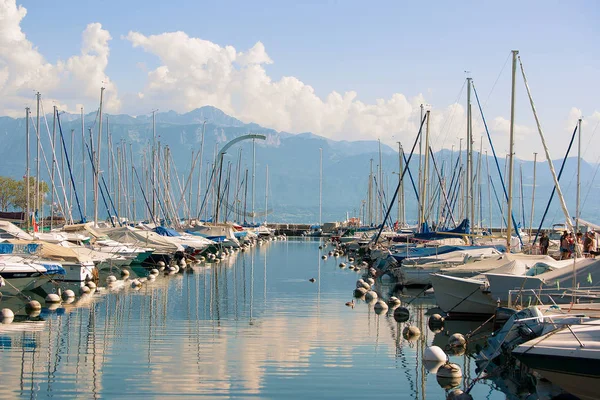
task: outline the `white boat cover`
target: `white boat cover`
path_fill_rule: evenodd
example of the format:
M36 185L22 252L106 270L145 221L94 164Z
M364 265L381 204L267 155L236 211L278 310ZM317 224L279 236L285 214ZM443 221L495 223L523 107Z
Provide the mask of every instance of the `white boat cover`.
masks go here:
M147 248L153 248L156 252L172 253L185 250L179 243L174 243L169 237L165 237L153 232L130 227L119 227L117 228L111 228L99 229L100 232L107 235L111 239L124 244Z

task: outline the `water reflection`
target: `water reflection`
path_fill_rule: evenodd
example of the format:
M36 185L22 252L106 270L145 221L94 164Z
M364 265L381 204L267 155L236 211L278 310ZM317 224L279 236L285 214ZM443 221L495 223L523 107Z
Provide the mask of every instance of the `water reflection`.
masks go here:
M444 348L448 333L472 331L474 327L448 323L440 334L427 328L428 310L434 306L432 297L420 296L409 304L410 320L398 324L393 317L393 306L384 314L377 315L372 306L358 300L354 308L345 306L360 275L351 270L337 268L342 259L321 260L318 241L299 241L269 243L226 259L221 263L194 266L190 273L160 277L136 291L125 285L121 291L103 290L53 311L45 310L36 321L27 321L26 314L19 311L20 322L0 326L0 372L4 380L0 390L0 398L49 396L88 397L121 397L134 395L149 398L186 395L239 396L257 396L269 398L362 398L368 392L375 396L396 397L407 399L443 398L446 394L422 361L423 350L432 343ZM472 392L475 398L501 399L506 396L484 384L476 384ZM465 368L467 380L475 377L475 366L467 354L450 358ZM2 298L0 308L24 309L24 298ZM407 326L417 326L422 335L408 341L401 332ZM385 299L394 287L378 282L377 290ZM407 304L415 293L404 293L403 302Z

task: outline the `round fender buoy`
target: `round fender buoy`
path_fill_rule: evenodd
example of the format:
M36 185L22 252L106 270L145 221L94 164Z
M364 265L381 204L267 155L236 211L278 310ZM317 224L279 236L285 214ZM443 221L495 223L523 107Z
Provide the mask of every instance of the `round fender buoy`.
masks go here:
M399 307L394 310L394 315L393 315L395 320L400 323L408 321L409 317L410 317L410 313L408 309L404 307Z

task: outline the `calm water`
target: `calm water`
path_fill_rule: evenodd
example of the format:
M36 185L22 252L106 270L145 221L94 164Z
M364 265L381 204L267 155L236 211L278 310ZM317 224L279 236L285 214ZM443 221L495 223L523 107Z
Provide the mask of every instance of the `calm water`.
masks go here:
M422 364L420 355L427 344L445 345L448 337L428 331L425 311L433 305L433 299L412 302L410 323L421 327L424 333L419 340L410 342L402 338L401 333L406 324L397 324L391 316L374 314L373 307L359 301L354 309L345 306L360 275L351 270L338 268L339 260L321 261L317 241L273 242L236 255L220 265L194 267L193 273L164 276L136 291L127 287L121 291L98 293L90 299L63 306L57 310L42 312L43 321L0 325L0 398L68 397L93 398L143 397L152 398L181 396L287 398L365 398L442 399L446 395L433 374L429 374ZM494 389L492 381L480 381L471 392L475 399L505 399L506 395ZM466 367L466 376L476 377L474 362L465 356L454 356L452 361ZM23 303L16 299L3 298L0 308L9 307L24 316ZM469 331L479 324L455 322L446 326L446 332ZM307 281L313 277L318 280L314 283ZM384 295L389 290L380 286Z

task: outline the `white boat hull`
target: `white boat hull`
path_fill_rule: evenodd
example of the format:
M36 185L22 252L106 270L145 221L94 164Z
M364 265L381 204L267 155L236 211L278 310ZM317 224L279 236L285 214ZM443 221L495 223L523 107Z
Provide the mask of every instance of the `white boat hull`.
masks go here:
M482 314L489 315L494 314L497 306L490 295L482 290L484 286L484 282L471 279L457 278L439 274L432 274L430 277L438 306L446 313L459 314Z

